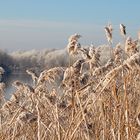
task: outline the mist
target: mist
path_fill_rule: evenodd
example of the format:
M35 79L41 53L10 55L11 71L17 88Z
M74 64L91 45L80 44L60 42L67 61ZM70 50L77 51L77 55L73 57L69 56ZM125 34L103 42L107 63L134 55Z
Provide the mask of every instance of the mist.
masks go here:
M60 50L52 49L48 49L44 50L40 50L42 51L37 50L23 51L18 51L11 53L7 53L4 51L0 50L0 66L2 66L6 71L6 73L14 73L15 71L18 72L25 72L26 69L33 69L38 71L39 72L43 70L44 69L48 69L55 66L66 66L68 61L68 55L65 49Z
M39 73L45 69L48 69L59 66L64 67L68 66L69 64L69 59L71 59L71 63L73 62L72 58L69 58L66 47L62 49L47 49L39 50L21 51L17 51L10 53L8 53L2 50L0 50L0 66L4 68L6 72L6 76L7 74L18 73L26 73L24 72L28 69L31 69ZM108 58L109 54L109 47L106 45L101 45L103 46L99 46L101 51L101 60L103 64ZM77 59L75 56L73 59Z

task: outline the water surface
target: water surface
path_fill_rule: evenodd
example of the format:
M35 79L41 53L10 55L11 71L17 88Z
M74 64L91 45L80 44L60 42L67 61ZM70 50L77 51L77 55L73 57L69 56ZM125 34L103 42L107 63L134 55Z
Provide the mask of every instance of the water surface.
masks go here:
M17 80L18 80L24 83L31 84L32 84L32 80L30 76L25 73L14 73L10 75L6 78L4 79L6 80L4 80L6 84L6 91L5 89L6 94L5 92L6 96L5 94L6 98L10 98L10 97L16 90L17 89L13 86L12 85L13 82Z

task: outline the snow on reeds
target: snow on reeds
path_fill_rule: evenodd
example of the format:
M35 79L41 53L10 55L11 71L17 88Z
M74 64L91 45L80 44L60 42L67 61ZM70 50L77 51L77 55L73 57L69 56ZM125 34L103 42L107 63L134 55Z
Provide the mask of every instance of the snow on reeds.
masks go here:
M16 81L12 84L15 86L16 90L9 100L5 99L5 83L0 83L0 139L3 140L44 140L99 140L135 140L135 139L139 140L140 136L140 58L140 53L138 47L137 41L127 38L125 45L125 51L120 43L116 45L116 47L112 48L112 55L114 56L101 66L101 48L95 47L92 45L88 48L82 47L78 41L80 35L76 34L69 37L69 43L67 47L68 53L73 57L77 55L79 59L74 61L71 65L63 67L59 66L48 69L42 71L39 76L32 70L28 69L26 71L31 77L34 83L33 86L27 84L20 81ZM110 24L106 29L108 41L112 42L112 28ZM122 35L126 35L125 26L121 25L121 29ZM4 71L1 67L1 75ZM84 65L88 65L85 68Z

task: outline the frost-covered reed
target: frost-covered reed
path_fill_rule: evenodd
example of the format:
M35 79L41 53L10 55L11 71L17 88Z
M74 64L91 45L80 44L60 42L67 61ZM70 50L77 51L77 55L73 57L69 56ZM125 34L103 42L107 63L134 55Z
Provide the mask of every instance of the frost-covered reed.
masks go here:
M30 70L25 71L32 77L35 85L29 85L20 81L16 81L12 84L16 89L9 100L5 98L5 84L0 82L0 139L3 140L37 140L74 140L78 139L85 140L127 140L140 140L140 102L140 55L138 42L130 38L126 38L125 49L120 43L116 45L116 47L112 48L112 58L102 65L101 54L101 48L92 45L88 47L83 47L77 40L82 36L76 34L69 37L69 43L67 47L68 53L73 57L78 56L77 58L72 64L65 67L55 67L43 70L38 76L34 71ZM112 42L112 26L110 25L106 27L107 38L109 42ZM120 28L123 36L126 35L125 27L121 24ZM0 68L0 75L4 74L3 68Z

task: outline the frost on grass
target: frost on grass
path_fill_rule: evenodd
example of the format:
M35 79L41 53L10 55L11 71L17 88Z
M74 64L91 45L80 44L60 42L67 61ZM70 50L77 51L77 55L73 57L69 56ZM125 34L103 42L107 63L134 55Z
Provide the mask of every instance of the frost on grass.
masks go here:
M56 140L72 140L76 139L87 140L101 139L116 140L131 140L140 139L140 102L140 58L139 45L138 41L134 40L130 37L126 39L125 44L118 43L112 50L111 53L109 47L96 47L92 44L91 46L87 47L82 46L78 40L81 36L79 34L75 34L69 37L67 48L62 51L51 51L43 58L49 58L53 60L53 54L56 60L58 55L61 58L67 58L67 65L60 65L57 62L44 69L38 74L32 69L26 69L26 71L31 77L33 81L33 86L27 84L20 81L16 81L12 84L16 89L9 100L5 100L5 84L0 82L0 139L7 140L21 139ZM105 29L106 30L107 40L112 43L112 26L108 25ZM122 23L120 26L121 35L126 36L126 28ZM4 72L3 68L1 68L0 73L1 77ZM108 53L112 54L110 56L106 57ZM34 62L34 56L32 56L32 62ZM36 54L41 60L42 58L37 54ZM73 57L73 61L69 62ZM48 64L52 61L48 62Z

